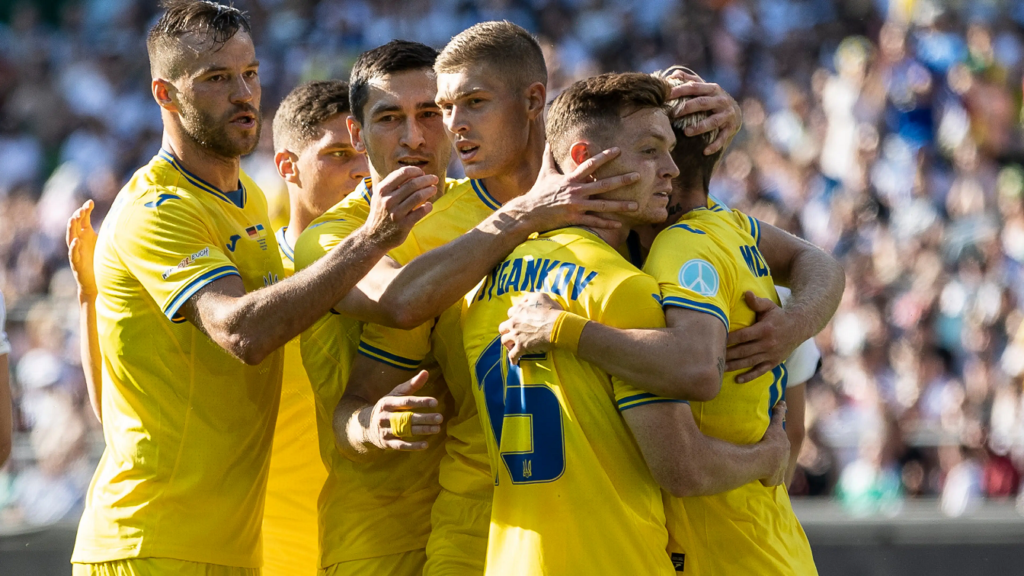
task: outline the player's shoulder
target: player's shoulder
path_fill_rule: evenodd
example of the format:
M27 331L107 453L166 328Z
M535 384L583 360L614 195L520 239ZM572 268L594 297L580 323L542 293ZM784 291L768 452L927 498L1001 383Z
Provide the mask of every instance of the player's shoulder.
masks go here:
M302 231L293 247L294 264L296 270L304 268L324 255L329 250L365 223L369 211L368 200L363 198L363 190L357 188L344 199L315 219Z

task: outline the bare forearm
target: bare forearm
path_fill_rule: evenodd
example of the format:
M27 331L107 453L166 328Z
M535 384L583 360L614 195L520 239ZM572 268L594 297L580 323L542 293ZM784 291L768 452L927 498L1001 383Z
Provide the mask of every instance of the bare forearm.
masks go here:
M222 292L200 291L194 299L195 305L186 304L181 311L195 324L202 327L211 338L232 354L247 364L258 364L268 355L305 330L326 313L385 255L386 249L374 242L360 229L341 242L316 262L293 276L276 284L235 297Z
M784 285L792 290L792 297L786 304L784 308L786 312L800 319L799 326L805 327L805 333L797 340L802 341L817 335L828 323L838 309L845 286L845 274L841 266L832 258L820 250L812 249L801 251L795 258Z
M692 496L711 495L731 490L770 475L774 464L772 451L762 443L747 445L736 445L713 437L703 436L695 453L696 458L687 464L697 469L698 478L694 483Z
M351 396L343 396L335 411L333 425L336 445L340 453L348 459L357 462L365 462L371 460L374 452L378 452L368 438L369 424L369 418L372 405L362 398Z
M528 220L516 205L510 203L484 221L474 229L445 245L429 251L405 265L384 291L380 299L380 308L391 316L385 324L395 327L409 329L437 316L461 298L534 231L528 226Z
M95 307L96 295L79 293L80 319L80 348L83 371L86 382L90 403L98 420L102 422L101 392L102 388L102 357L99 346Z

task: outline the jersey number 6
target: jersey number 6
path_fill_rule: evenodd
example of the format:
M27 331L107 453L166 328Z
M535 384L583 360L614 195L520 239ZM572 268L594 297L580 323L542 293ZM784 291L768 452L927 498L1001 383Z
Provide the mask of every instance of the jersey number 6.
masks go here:
M509 363L505 349L498 336L488 345L474 367L478 385L483 390L490 427L505 465L514 484L551 482L561 477L565 470L565 454L560 404L553 390L544 384L524 385L520 368Z

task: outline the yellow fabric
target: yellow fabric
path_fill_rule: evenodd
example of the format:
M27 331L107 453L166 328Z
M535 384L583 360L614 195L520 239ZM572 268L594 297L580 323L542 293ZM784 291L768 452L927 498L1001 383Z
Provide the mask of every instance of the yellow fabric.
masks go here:
M507 318L507 310L528 291L544 291L572 313L618 328L658 328L664 326L656 282L625 261L615 250L593 233L577 227L546 233L521 245L487 277L470 305L464 321L464 339L477 403L496 480L486 564L488 575L553 574L564 575L621 574L675 574L666 549L668 539L661 493L619 411L648 403L672 401L641 392L562 349L523 358L519 367L510 365L497 326Z
M552 332L550 336L552 344L564 349L574 354L577 354L580 338L583 330L589 320L566 311L562 311L557 318L552 328Z
M301 361L300 338L296 337L285 346L284 372L280 407L274 436L263 523L264 564L262 576L311 576L316 573L318 562L317 498L326 478L327 474L319 455L316 422L316 410L311 385ZM294 253L285 234L287 227L283 227L276 235L286 276L291 276L294 270Z
M327 568L318 571L318 576L355 576L382 575L393 576L420 576L423 572L423 568L425 561L425 551L420 549L406 552L365 559L348 561L335 564Z
M214 564L200 563L164 558L134 558L93 564L73 564L72 576L260 576L260 570L256 568L247 568L233 567Z
M448 309L436 320L409 331L404 331L368 324L362 336L360 352L392 366L420 366L434 374L440 369L451 395L454 413L447 420L445 441L439 467L440 485L450 493L489 501L493 483L490 473L485 444L476 406L470 391L470 378L462 340L461 319L463 305L461 301ZM465 179L460 181L448 180L444 196L434 204L431 213L415 226L404 244L390 253L398 263L405 265L419 255L448 243L469 231L494 212L500 205L487 191L481 181ZM475 523L471 525L449 524L463 521L460 515L434 515L427 548L429 557L432 550L449 550L444 557L430 564L437 569L446 569L448 558L456 551L436 542L448 533L469 533L471 539L486 540L488 524ZM471 548L470 553L480 553L476 558L451 558L455 564L483 565L482 551L474 552Z
M301 351L304 365L313 387L316 405L320 454L329 474L318 500L321 554L318 567L323 568L339 563L380 557L425 548L429 527L429 510L439 488L436 473L423 473L436 467L438 448L422 452L385 454L369 463L356 464L345 458L336 450L333 429L333 413L347 385L363 324L331 311L301 335ZM372 184L367 180L341 202L313 221L301 235L295 246L295 263L297 271L307 267L361 226L367 218ZM410 530L409 526L424 526L423 530Z
M671 541L670 551L686 553L686 574L756 573L761 574L816 574L810 548L783 486L767 488L756 481L728 492L712 496L685 498L665 497ZM659 280L664 306L675 306L707 313L721 320L731 332L755 323L755 313L747 307L742 294L748 290L778 303L774 282L757 247L761 224L739 212L709 207L691 211L656 237L644 270ZM738 444L751 444L760 440L769 423L771 406L784 397L787 371L782 365L750 383L737 384L734 379L740 372L726 373L719 395L713 401L689 403L697 424L703 434Z
M400 413L392 413L389 417L390 425L394 435L400 438L407 438L412 436L412 412L402 412Z
M273 430L280 397L283 352L277 350L258 366L247 366L232 357L177 313L183 302L208 283L234 274L249 292L278 281L284 274L262 193L245 174L240 174L240 208L231 198L187 172L165 151L139 170L120 192L99 233L95 258L97 284L97 324L103 363L102 402L105 449L88 493L72 561L94 563L137 557L158 557L254 568L261 564L260 531Z
M432 509L431 519L432 529L426 552L427 561L423 571L424 576L479 576L483 573L487 547L487 538L491 514L491 497L479 499L453 493L443 489L436 500Z

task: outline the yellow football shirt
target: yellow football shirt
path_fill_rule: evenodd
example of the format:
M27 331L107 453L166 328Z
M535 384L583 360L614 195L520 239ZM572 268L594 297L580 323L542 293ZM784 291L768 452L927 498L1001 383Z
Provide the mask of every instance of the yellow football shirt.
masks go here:
M300 337L295 337L285 345L283 380L280 405L274 436L263 523L264 562L263 571L264 576L312 575L316 573L318 557L317 499L327 475L318 450L315 403L311 385L302 364L300 349ZM276 234L286 278L294 273L294 252L287 239L285 225Z
M360 345L360 352L384 363L403 368L419 366L430 351L439 366L452 397L454 414L446 423L445 453L440 463L440 485L450 492L489 500L492 488L485 442L470 388L470 375L462 341L461 320L463 303L461 299L442 314L440 318L409 331L404 331L372 324L365 326ZM471 230L501 206L488 192L481 181L464 179L459 181L449 180L446 193L434 205L432 211L413 228L406 242L389 254L401 265L406 265L419 255L444 245Z
M261 566L260 530L273 431L280 395L283 353L277 350L258 366L247 366L232 357L177 313L184 302L209 282L231 275L239 276L248 292L277 282L284 274L262 192L245 174L240 174L239 190L225 194L184 169L167 151L136 172L119 194L100 231L95 254L95 271L98 285L97 326L103 363L103 425L106 447L88 492L72 562L95 563L135 557L158 557L242 567Z
M328 474L318 501L321 550L320 567L325 568L338 563L400 553L425 547L426 534L407 529L422 522L416 514L422 514L428 527L430 506L438 491L436 467L438 450L415 453L387 453L368 463L352 463L336 449L333 428L333 414L348 382L362 329L362 323L331 311L302 334L300 343L303 362L312 385L315 397L320 453ZM361 226L369 215L369 195L373 184L368 179L351 194L311 223L295 244L295 266L298 271L309 266ZM405 514L406 507L415 513Z
M521 245L490 274L473 298L463 322L465 346L495 481L486 575L554 574L674 574L666 548L668 540L661 492L619 411L654 402L673 401L642 392L564 350L524 357L520 367L510 366L497 329L511 307L525 292L544 291L572 313L619 328L657 328L665 326L656 282L625 261L609 244L583 228L566 228L546 233Z
M664 306L675 306L709 314L721 321L729 332L752 325L757 317L742 298L745 291L779 302L769 268L759 250L760 222L741 213L709 202L709 208L699 208L683 215L677 223L661 232L655 240L644 269L659 281ZM760 574L817 574L808 541L793 511L784 485L768 488L755 481L736 489L712 496L666 499L671 552L685 554L685 574L755 573ZM758 443L769 425L771 408L784 396L787 374L784 364L750 383L738 384L734 381L740 371L725 374L718 397L708 402L690 402L694 419L703 434L737 444Z

